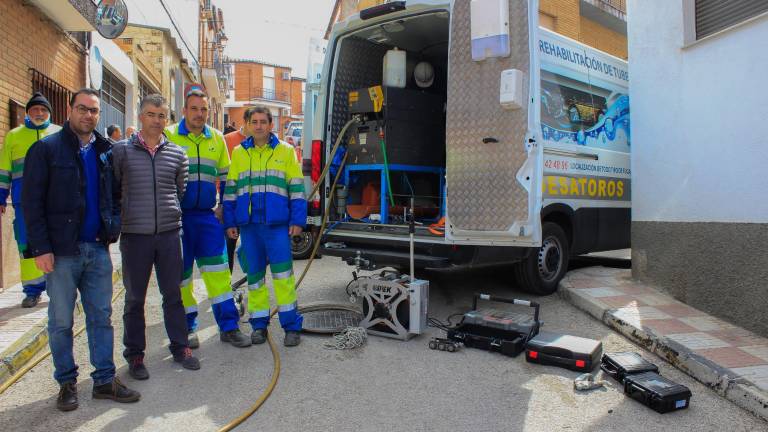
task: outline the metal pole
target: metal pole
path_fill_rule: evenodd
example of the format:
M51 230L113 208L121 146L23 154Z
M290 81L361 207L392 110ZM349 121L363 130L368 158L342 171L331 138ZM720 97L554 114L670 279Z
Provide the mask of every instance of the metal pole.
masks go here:
M415 279L414 258L414 235L415 231L414 210L414 198L415 197L411 196L410 203L410 211L409 209L410 217L409 225L410 247L410 280L412 283Z

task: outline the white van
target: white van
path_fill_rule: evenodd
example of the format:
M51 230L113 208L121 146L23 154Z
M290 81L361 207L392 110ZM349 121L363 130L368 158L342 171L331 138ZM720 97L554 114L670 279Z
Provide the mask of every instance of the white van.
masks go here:
M503 0L441 1L418 0L389 3L365 10L334 26L328 45L311 137L303 146L306 181L316 181L324 164L334 162L318 196L310 198L310 223L317 229L328 200L332 198L327 226L320 238L323 253L371 268L389 266L406 270L409 262L409 230L407 216L412 199L416 222L415 261L416 268L438 268L458 265L509 264L521 287L539 295L553 293L567 270L569 256L629 247L631 198L628 72L624 61L539 27L537 0ZM343 127L352 118L356 119L341 139L348 156L339 176L341 185L331 192L331 185L342 156L329 154Z

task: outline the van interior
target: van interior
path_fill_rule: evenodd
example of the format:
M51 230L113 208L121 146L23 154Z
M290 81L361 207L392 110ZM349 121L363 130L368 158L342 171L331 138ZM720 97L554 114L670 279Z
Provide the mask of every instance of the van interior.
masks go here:
M339 229L363 230L382 229L402 231L408 222L406 216L413 200L413 211L419 235L442 236L441 219L445 212L445 133L449 23L448 11L440 11L379 23L343 37L336 52L331 85L331 119L329 143L333 144L345 123L354 116L360 121L349 128L343 139L348 156L340 177L329 219ZM334 159L328 181L333 181L343 154L341 150Z

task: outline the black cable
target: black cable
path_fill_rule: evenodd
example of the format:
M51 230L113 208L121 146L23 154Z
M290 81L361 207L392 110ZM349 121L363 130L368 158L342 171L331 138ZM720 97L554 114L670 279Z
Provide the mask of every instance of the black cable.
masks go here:
M462 313L456 313L449 315L447 319L448 325L454 327L452 326L456 326L452 323L452 317L458 316L462 316L462 318L464 314Z
M161 5L170 19L171 23L176 30L183 43L189 52L192 58L198 65L200 67L199 61L193 52L188 45L184 36L178 27L171 13L167 7L163 0L159 0Z
M432 317L428 317L428 326L438 328L447 332L451 330L453 329L439 320L437 319Z

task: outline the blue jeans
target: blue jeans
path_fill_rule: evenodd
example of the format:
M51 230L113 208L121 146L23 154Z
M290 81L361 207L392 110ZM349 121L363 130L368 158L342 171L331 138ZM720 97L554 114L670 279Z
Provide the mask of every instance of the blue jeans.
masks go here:
M91 375L95 386L110 383L115 377L115 366L113 360L114 335L111 322L112 276L112 262L106 246L99 243L79 243L79 256L54 256L54 270L47 275L47 287L50 300L48 310L48 323L49 343L55 368L54 377L57 382L62 383L76 381L78 366L74 363L73 350L73 316L77 294L79 289L84 311L91 363L95 369Z

